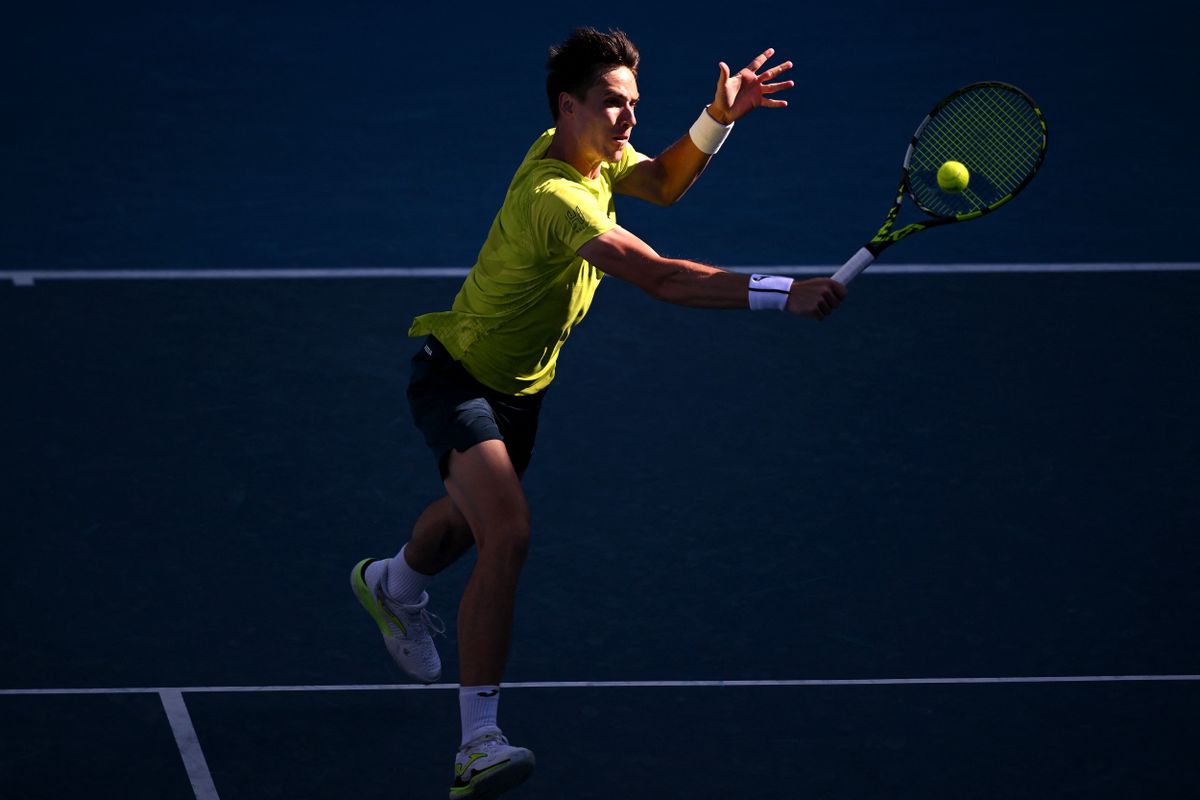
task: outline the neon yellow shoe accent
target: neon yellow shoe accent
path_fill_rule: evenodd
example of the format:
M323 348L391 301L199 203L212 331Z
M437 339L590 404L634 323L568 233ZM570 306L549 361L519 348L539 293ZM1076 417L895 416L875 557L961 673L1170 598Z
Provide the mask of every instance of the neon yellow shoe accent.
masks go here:
M455 766L456 776L461 777L476 760L486 757L486 754L480 753L476 753L468 756L467 762L463 763L457 763Z
M351 584L355 594L360 603L376 623L385 637L389 637L395 635L388 625L389 621L400 629L402 635L407 636L407 626L382 604L376 594L366 585L365 572L367 566L377 559L367 558L361 561L353 568Z

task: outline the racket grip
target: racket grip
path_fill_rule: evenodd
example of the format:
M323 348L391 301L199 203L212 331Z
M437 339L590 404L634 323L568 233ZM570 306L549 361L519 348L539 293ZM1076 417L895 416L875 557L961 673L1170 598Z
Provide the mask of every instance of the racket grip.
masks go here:
M858 250L832 277L833 280L846 286L875 260L875 256L865 247Z

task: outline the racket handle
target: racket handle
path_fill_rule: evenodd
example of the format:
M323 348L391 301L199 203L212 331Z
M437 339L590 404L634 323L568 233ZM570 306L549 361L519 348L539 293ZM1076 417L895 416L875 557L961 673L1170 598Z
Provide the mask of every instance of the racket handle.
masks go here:
M875 256L865 247L858 250L831 278L836 281L846 286L875 260Z

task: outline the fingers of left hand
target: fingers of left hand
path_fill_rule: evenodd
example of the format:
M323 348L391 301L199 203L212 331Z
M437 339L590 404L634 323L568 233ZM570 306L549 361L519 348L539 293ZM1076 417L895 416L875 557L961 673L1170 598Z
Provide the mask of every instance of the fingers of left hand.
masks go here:
M768 84L764 84L760 86L763 93L772 93L791 88L796 84L792 80Z
M772 80L793 67L793 62L788 61L771 68L758 77L764 82Z
M768 48L760 54L748 64L747 68L753 72L756 72L775 52L774 48Z

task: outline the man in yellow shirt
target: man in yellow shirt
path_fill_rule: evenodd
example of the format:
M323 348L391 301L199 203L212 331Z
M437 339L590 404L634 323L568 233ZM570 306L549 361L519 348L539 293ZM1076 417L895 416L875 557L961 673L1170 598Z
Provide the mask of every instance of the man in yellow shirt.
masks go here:
M408 394L413 417L435 455L447 493L421 513L408 542L393 559L364 559L352 570L351 583L361 603L376 622L395 661L412 677L429 683L440 678L441 666L431 635L442 628L426 609L431 579L475 545L478 557L459 606L461 748L456 758L451 798L491 798L523 782L533 770L533 753L509 744L496 723L500 684L508 650L516 589L530 535L530 516L520 480L530 460L543 394L554 377L556 360L573 327L583 319L604 274L630 282L660 300L693 307L773 309L821 320L845 298L846 288L826 277L800 281L774 276L741 274L687 260L666 258L616 222L613 192L669 206L694 183L736 122L756 107L783 108L787 103L771 96L794 83L775 80L793 65L788 61L760 72L775 52L768 48L735 75L722 61L714 98L685 135L654 159L636 152L630 142L638 99L638 50L623 32L581 28L549 52L547 96L555 126L538 137L519 166L476 262L449 310L417 316L408 333L425 339L414 359Z

